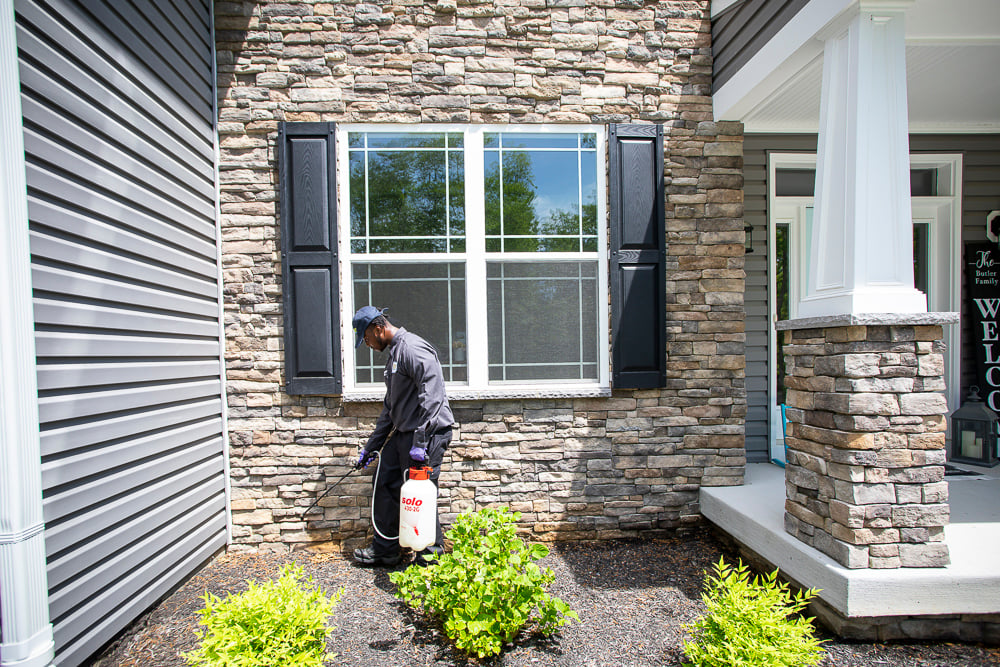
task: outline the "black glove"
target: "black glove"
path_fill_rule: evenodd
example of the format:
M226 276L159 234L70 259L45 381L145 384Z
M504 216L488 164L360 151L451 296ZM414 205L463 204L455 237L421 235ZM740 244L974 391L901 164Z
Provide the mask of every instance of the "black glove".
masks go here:
M355 465L355 469L358 470L365 468L377 457L377 451L369 451L365 449L361 449L357 463Z

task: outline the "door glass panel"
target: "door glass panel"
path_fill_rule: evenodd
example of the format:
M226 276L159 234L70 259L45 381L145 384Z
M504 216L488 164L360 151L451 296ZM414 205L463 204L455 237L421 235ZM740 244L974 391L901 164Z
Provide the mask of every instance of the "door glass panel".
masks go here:
M776 268L775 272L777 317L779 321L789 319L789 305L790 301L789 284L789 224L779 222L776 226L775 243L775 256ZM777 360L777 405L785 403L786 394L785 381L785 363L783 351L784 341L784 332L777 332Z
M923 222L918 222L913 224L913 254L914 276L914 287L922 292L926 299L929 292L929 252L930 224Z

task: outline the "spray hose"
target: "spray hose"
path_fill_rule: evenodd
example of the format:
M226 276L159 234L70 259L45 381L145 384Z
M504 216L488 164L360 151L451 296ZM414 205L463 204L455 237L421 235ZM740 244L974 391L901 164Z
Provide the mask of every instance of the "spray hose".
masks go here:
M374 505L378 479L381 467L381 456L379 451L378 461L373 481L373 487L371 507L372 509L371 519L373 528L378 535L384 539L389 540L397 540L399 536L388 536L384 534L379 529L375 520L374 511ZM354 467L339 479L332 485L312 503L302 515L304 517L327 495L349 476L360 468ZM396 429L394 426L383 442L383 448L396 433Z
M381 456L379 456L372 487L373 488L371 506L371 520L373 528L378 535L384 539L389 540L398 540L398 536L389 536L382 533L376 523L374 507L378 478L381 466ZM389 438L385 439L387 443Z

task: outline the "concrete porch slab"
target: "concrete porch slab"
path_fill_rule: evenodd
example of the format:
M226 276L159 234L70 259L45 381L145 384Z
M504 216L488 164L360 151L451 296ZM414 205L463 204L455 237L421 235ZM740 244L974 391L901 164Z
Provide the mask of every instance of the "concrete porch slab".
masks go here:
M945 538L950 550L951 564L943 568L909 568L878 570L851 570L787 534L784 529L785 470L771 463L747 464L744 485L736 487L703 487L700 492L701 512L708 520L763 559L779 568L785 577L800 585L822 589L819 597L841 616L848 618L951 615L960 614L1000 614L1000 478L996 469L971 477L948 477L952 522L945 528Z

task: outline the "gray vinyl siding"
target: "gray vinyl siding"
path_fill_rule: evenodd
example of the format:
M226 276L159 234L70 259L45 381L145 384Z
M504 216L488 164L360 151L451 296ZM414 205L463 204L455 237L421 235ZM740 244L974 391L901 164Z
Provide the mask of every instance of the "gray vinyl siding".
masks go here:
M758 51L807 4L810 0L747 0L736 3L712 21L713 77L713 92L718 90Z
M768 303L767 268L769 258L767 244L767 152L793 153L797 152L816 153L817 143L816 135L767 135L746 135L744 145L745 220L753 226L753 253L746 257L747 402L746 439L748 461L765 461L769 455L767 333ZM985 241L985 218L991 210L1000 210L1000 135L910 135L910 153L961 153L963 158L962 242ZM969 346L963 346L962 365L962 391L974 382L974 361ZM968 340L971 333L963 317L962 339ZM964 275L954 277L964 281Z
M59 666L79 665L227 543L217 241L211 4L205 0L146 1L137 3L58 0L15 0L28 190L49 604Z
M961 153L963 157L962 243L985 242L985 220L990 211L1000 210L1000 134L984 135L910 135L910 150L914 153ZM962 390L960 395L963 400L968 387L977 383L973 346L965 344L962 350ZM971 322L966 316L965 276L964 272L955 278L963 281L962 314L962 337L964 341L972 340Z
M744 142L744 188L745 222L753 226L753 253L746 256L746 269L747 393L746 445L748 462L769 461L769 443L768 348L769 336L768 271L767 156L768 152L816 152L816 136L786 135L746 135Z

